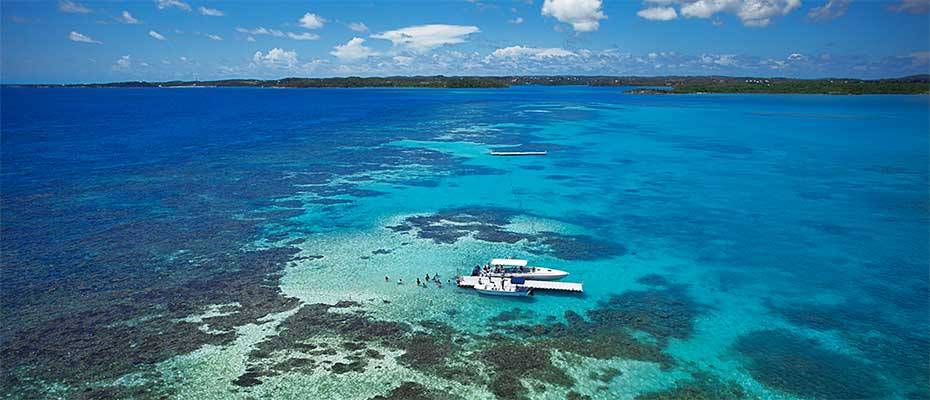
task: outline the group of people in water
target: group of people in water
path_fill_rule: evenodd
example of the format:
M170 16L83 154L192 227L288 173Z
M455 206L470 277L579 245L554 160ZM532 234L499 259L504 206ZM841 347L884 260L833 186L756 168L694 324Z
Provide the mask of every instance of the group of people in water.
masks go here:
M423 280L416 278L416 282L417 286L427 287L430 282L434 283L437 287L442 288L443 284L442 280L437 272L432 277L427 273ZM400 285L404 284L403 278L398 278L397 284ZM390 280L389 276L385 276L385 282L388 282ZM451 277L446 282L451 284Z

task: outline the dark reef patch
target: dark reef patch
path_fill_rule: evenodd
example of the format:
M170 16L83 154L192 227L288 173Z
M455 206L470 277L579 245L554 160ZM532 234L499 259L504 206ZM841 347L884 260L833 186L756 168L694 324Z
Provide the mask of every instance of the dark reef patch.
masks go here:
M591 378L605 383L609 383L615 378L622 375L622 371L618 369L610 367L612 368L606 368L599 372L595 371L590 373Z
M552 232L541 232L531 240L530 251L536 254L549 254L564 260L594 260L626 255L626 248L620 244L596 239L586 235L565 235Z
M400 386L394 389L386 395L379 395L371 398L370 400L455 400L459 397L447 393L443 393L429 389L418 383L407 381L402 382Z
M746 358L746 368L755 379L769 387L803 397L822 399L874 399L885 398L889 395L885 390L885 385L872 366L850 356L824 349L817 341L807 339L784 330L765 330L750 333L739 337L734 346L735 350Z
M535 315L533 311L515 307L507 311L503 311L492 317L488 320L492 324L496 324L528 319Z
M670 282L662 276L658 274L647 274L635 280L638 283L643 284L648 286L659 287L669 286Z
M705 307L692 301L685 292L685 285L674 285L667 288L638 291L628 291L618 295L611 295L608 300L599 302L598 307L588 311L588 317L598 326L611 330L632 329L650 333L663 347L669 338L685 339L689 338L694 330L693 321L702 312Z
M341 301L334 305L320 304L303 305L298 311L283 321L278 329L278 333L258 343L248 357L249 373L264 376L273 376L300 367L312 368L318 365L311 358L307 359L299 353L317 356L330 356L340 354L337 350L322 343L318 346L311 342L316 338L327 335L338 335L350 340L341 343L340 347L349 352L349 363L337 362L330 367L331 372L338 374L363 371L367 364L366 360L384 358L378 351L367 349L368 344L376 343L394 348L402 347L405 337L410 331L410 326L401 323L376 320L371 318L362 312L333 312L332 309L359 307L359 303L348 301Z
M623 358L659 363L663 369L671 368L675 361L663 351L670 338L686 339L693 333L693 319L704 310L704 306L695 303L686 295L684 285L671 285L666 288L641 291L630 291L611 296L587 312L588 319L572 311L566 311L564 315L565 322L548 322L544 324L508 324L504 321L496 322L496 327L523 340L528 340L535 345L556 349L598 359ZM634 331L649 333L654 340L648 340L635 336Z
M420 215L408 217L400 224L386 228L399 233L414 232L420 239L430 239L439 244L452 244L465 237L472 237L481 241L510 244L525 241L527 250L535 254L547 254L566 260L593 260L621 256L627 251L623 245L585 235L568 235L546 231L536 232L532 234L508 231L506 227L519 212L509 209L476 207L444 210L431 215Z
M747 398L747 395L739 385L733 382L723 382L718 378L707 373L699 372L693 374L692 379L677 384L672 388L667 390L642 394L637 396L634 400L737 400Z
M520 378L530 378L565 387L571 387L575 384L574 380L563 371L552 364L549 351L543 347L508 341L492 345L481 352L480 357L485 363L493 367L494 373L491 379L490 389L498 397L504 399L522 399L526 390Z

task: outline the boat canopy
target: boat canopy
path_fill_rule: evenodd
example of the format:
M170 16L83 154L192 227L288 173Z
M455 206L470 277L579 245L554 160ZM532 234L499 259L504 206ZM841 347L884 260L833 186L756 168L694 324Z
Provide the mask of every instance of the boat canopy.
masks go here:
M528 262L527 260L511 259L492 259L490 263L491 265L500 266L508 266L523 267L527 266Z

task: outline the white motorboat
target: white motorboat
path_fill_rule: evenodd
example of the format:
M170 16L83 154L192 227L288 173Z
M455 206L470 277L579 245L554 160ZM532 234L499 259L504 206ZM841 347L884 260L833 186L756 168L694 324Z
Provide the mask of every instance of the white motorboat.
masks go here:
M485 295L508 296L525 296L532 295L532 289L526 287L518 284L523 282L523 279L519 278L513 280L506 278L500 278L484 277L479 279L477 284L473 288L480 293Z
M533 266L528 266L528 260L512 259L492 259L484 268L476 267L472 272L472 276L482 276L512 278L522 278L536 280L558 280L570 275L567 272L555 269Z

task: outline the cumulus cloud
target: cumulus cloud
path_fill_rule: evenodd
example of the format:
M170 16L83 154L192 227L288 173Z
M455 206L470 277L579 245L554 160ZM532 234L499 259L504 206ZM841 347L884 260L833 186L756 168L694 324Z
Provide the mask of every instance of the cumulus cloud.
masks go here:
M150 30L148 33L149 36L155 39L162 41L166 40L165 36L153 30Z
M160 9L172 8L172 7L180 9L188 12L192 10L189 4L179 0L155 0L157 8Z
M139 24L142 22L132 16L130 12L124 10L121 14L117 19L119 21L126 24Z
M930 52L926 51L920 52L914 52L909 54L909 56L912 60L912 64L915 66L918 66L930 64Z
M370 30L369 29L364 23L360 22L352 22L348 24L349 29L350 29L357 32L367 32Z
M486 58L486 62L496 59L508 59L529 58L539 60L550 58L571 57L579 55L574 52L560 48L539 48L519 46L511 46L497 49Z
M851 0L828 0L824 5L812 8L807 15L810 20L817 21L825 21L834 19L843 16L846 12L850 4Z
M319 39L319 36L315 34L307 32L299 33L299 34L292 32L288 32L287 35L290 38L296 40L315 40Z
M398 55L400 56L395 56L391 59L399 66L409 66L414 59L413 57L406 56L402 56Z
M59 11L67 13L74 13L83 14L90 13L93 11L91 9L85 6L73 1L69 0L63 0L59 2L58 7Z
M117 60L112 67L114 70L123 71L128 70L131 66L131 57L128 55L123 55Z
M286 37L285 33L279 30L269 29L262 27L251 29L241 27L237 27L236 30L237 32L246 33L253 35L268 35L276 37Z
M734 66L737 64L736 55L732 54L715 55L713 54L704 54L700 56L700 61L704 64L710 65L725 66Z
M317 29L322 28L327 20L318 15L313 13L307 12L304 16L299 19L299 25L307 29Z
M895 12L902 12L912 14L916 14L927 13L930 9L930 0L901 0L900 2L894 5L890 6L890 9Z
M525 20L521 17L516 17L516 18L509 20L508 19L508 23L513 24L522 24L524 21Z
M221 36L212 34L206 34L206 36L212 40L218 41L222 41L223 39Z
M69 40L77 42L86 43L101 44L103 43L88 36L75 31L71 31L68 36Z
M334 50L329 53L342 61L357 61L379 54L370 48L364 45L365 40L366 39L355 37L343 45L334 46Z
M649 20L664 21L673 20L678 17L676 10L672 7L650 7L641 10L637 12L637 16Z
M202 6L198 8L199 13L206 16L225 16L224 12L218 9L209 8Z
M717 13L723 12L736 14L745 26L763 27L768 25L773 17L787 14L801 5L800 0L700 0L686 4L681 7L681 14L686 17L708 18Z
M651 6L637 12L640 17L657 20L669 20L673 11L679 16L687 18L712 18L716 26L718 20L715 15L722 13L735 14L745 26L760 27L767 26L774 17L786 15L801 6L801 0L646 0ZM838 3L847 0L829 0ZM676 5L680 8L677 11L672 7ZM652 16L666 18L648 18Z
M298 55L296 51L286 51L280 48L274 48L265 53L258 51L253 55L253 62L255 65L276 68L291 68L298 64Z
M439 24L412 26L380 33L370 36L374 38L388 40L392 42L394 46L402 46L417 52L425 52L440 46L451 44L456 44L465 42L467 36L473 33L479 32L478 27L474 26L451 25Z
M576 32L585 32L594 31L599 28L599 20L608 18L601 10L602 4L602 0L545 0L541 12L545 16L551 16L564 23L570 24Z

